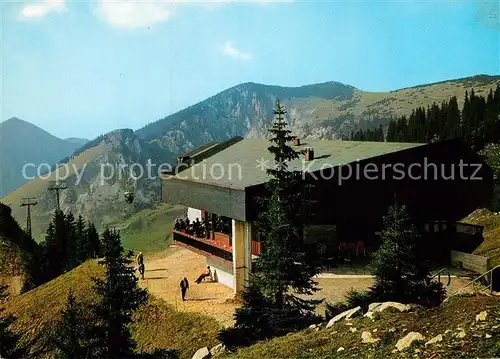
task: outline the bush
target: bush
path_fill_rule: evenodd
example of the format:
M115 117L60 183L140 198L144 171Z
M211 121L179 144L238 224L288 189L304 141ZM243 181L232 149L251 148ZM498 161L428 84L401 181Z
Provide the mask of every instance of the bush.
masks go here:
M341 302L338 302L333 304L329 303L326 303L325 318L328 321L337 315L349 309L349 308L345 303Z
M346 296L347 297L346 302L348 308L354 308L360 306L365 313L368 309L369 305L377 301L374 294L371 290L362 291L358 290L353 290L351 289Z

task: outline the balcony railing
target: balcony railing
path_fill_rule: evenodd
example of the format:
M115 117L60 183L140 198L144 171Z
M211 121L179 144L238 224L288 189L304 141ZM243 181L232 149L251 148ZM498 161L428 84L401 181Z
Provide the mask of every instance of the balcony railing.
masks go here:
M200 238L186 233L181 231L172 230L173 236L173 240L178 244L186 246L190 249L195 251L205 256L214 258L229 262L232 262L232 250L231 246L215 240L204 238Z
M184 244L198 249L199 250L218 256L222 258L226 258L229 252L232 261L232 255L231 236L216 231L214 237L210 232L210 238L198 237L187 233L183 231L172 230L174 241L180 242ZM251 254L257 256L262 252L262 245L261 241L251 240Z

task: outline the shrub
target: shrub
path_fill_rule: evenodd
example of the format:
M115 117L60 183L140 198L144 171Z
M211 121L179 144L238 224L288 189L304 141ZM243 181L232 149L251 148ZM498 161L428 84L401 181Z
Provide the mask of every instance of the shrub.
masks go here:
M349 308L345 303L341 302L338 302L333 304L329 303L326 303L325 315L325 319L328 321L337 315L349 309Z
M348 308L354 308L360 306L362 310L366 312L370 304L377 301L374 294L371 290L362 291L358 290L353 290L351 289L346 296L347 297L346 302Z

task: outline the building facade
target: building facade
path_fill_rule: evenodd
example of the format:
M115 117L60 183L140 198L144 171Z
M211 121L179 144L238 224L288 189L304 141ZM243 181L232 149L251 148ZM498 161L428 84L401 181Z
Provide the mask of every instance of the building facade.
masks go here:
M472 211L489 203L493 188L492 171L479 156L461 141L455 140L429 144L312 140L297 141L293 145L301 154L299 159L288 163L288 169L303 171L304 180L313 185L307 194L314 204L311 208L309 238L319 228L328 228L330 239L359 252L376 243L377 235L383 227L383 218L389 206L395 202L406 204L414 223L422 226L437 221L452 224L467 216ZM228 222L226 233L212 233L206 238L198 238L174 231L174 241L204 255L209 265L216 270L218 281L233 288L236 294L241 292L252 270L252 261L262 248L255 234L255 222L262 209L258 198L266 194L265 185L269 178L265 170L275 164L268 149L269 140L236 138L210 147L213 151L208 156L180 164L173 173L163 174L163 199L168 203L188 206L188 217L210 218L214 215L226 218Z

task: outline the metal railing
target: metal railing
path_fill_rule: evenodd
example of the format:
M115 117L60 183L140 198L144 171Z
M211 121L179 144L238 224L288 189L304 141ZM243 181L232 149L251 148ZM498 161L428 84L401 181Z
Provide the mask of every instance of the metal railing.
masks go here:
M445 301L457 294L472 284L477 282L479 279L483 278L488 275L490 275L488 283L488 284L490 295L493 291L493 271L499 268L500 268L500 265L497 265L468 283L464 286L453 293L444 300Z
M431 277L431 279L434 279L437 275L438 279L437 277L438 282L441 282L441 273L447 270L447 268L442 268ZM449 286L451 282L451 276L449 270L447 272L448 280L448 284L447 282L446 286Z

